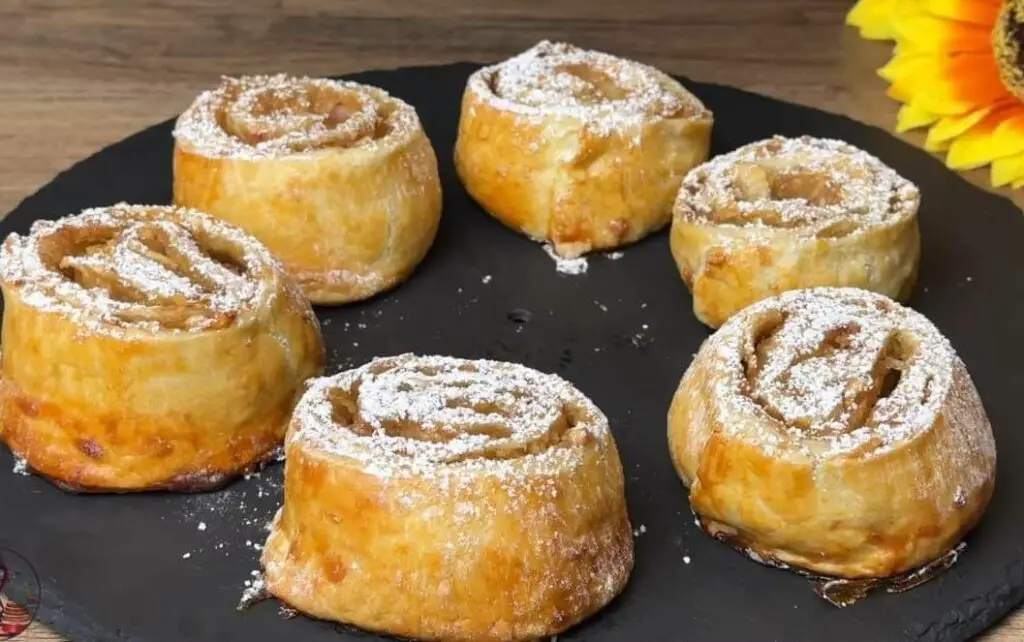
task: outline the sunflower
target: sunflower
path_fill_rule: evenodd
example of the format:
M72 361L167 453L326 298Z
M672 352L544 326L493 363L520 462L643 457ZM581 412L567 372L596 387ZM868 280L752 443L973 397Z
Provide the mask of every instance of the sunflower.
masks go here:
M946 153L945 164L956 171L989 166L992 184L997 187L1011 185L1015 188L1024 186L1024 0L859 0L847 16L846 23L859 29L863 38L895 41L892 58L877 73L889 83L888 95L902 103L895 126L898 133L927 127L926 150Z

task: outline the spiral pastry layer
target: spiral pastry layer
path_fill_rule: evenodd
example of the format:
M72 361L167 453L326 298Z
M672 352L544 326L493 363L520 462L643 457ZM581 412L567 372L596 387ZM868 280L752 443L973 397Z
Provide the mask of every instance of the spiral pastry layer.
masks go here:
M778 136L723 154L689 172L676 199L670 239L671 250L685 284L693 294L694 313L703 323L716 328L733 314L757 300L788 290L813 287L856 287L874 291L903 302L910 295L917 278L920 249L917 215L920 199L919 189L874 157L843 141L803 137L790 139Z
M269 592L304 613L402 637L453 640L521 640L553 635L574 625L607 604L625 586L633 564L633 542L624 499L621 463L606 419L599 409L566 381L517 364L447 357L405 355L376 359L359 368L313 381L296 409L287 439L284 504L274 521L262 560Z
M215 487L266 458L281 441L304 379L322 373L324 350L318 324L308 302L265 247L239 229L186 208L118 204L53 221L37 221L26 236L11 234L0 248L0 284L4 297L0 400L0 437L35 470L64 488L83 491L202 490Z
M456 170L471 196L496 219L536 240L551 242L556 252L567 257L620 246L637 240L669 223L673 199L687 170L707 159L712 123L712 113L677 81L650 66L562 43L541 42L521 55L472 73L465 89L455 151Z
M690 490L690 504L706 530L765 560L791 565L815 573L851 578L887 577L920 567L953 549L981 517L992 495L997 454L992 430L974 383L950 344L927 318L879 294L851 288L816 288L789 292L759 302L738 313L707 340L681 380L668 415L669 446L676 471Z
M352 82L279 75L224 78L217 89L205 92L181 115L175 127L174 198L179 205L194 207L248 230L274 252L314 303L337 304L366 298L395 286L410 275L431 247L441 218L441 192L436 156L413 107L380 89Z

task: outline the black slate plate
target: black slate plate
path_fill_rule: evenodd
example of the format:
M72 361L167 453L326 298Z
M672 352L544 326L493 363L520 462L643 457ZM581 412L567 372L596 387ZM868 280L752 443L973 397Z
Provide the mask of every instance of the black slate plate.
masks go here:
M834 640L963 640L985 628L1024 598L1024 515L1013 498L1024 491L1024 432L1017 430L1022 383L1020 330L1024 325L1024 216L1009 203L969 185L932 158L885 133L843 118L718 85L688 83L716 114L713 154L774 134L841 137L877 155L923 188L921 281L912 304L949 336L975 378L995 429L1001 462L993 504L957 565L941 578L902 595L877 594L847 609L835 609L813 594L805 579L759 565L697 531L666 451L665 417L672 392L707 332L692 316L690 299L671 261L665 232L627 249L621 260L593 257L586 276L563 276L538 246L490 219L469 199L453 174L451 156L462 88L474 65L459 65L357 74L349 78L383 87L415 105L439 154L445 193L443 224L434 248L411 282L366 304L319 310L329 351L329 373L376 356L409 351L513 360L569 378L608 413L625 463L630 514L638 531L636 569L624 594L601 613L560 640ZM11 474L11 453L0 448L0 542L33 561L45 586L41 616L75 640L222 641L378 639L350 629L300 617L284 620L271 601L244 612L234 610L265 535L263 528L280 501L280 463L219 493L205 495L75 496L63 494L38 478ZM113 145L58 176L0 224L0 233L25 232L32 222L118 201L164 203L170 201L171 123L163 123ZM516 324L509 311L530 310L530 321Z

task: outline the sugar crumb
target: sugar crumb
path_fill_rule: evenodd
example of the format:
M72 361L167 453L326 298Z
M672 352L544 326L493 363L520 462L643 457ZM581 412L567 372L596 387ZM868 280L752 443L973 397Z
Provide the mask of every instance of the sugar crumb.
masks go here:
M544 251L556 264L556 271L563 274L574 275L579 275L584 274L588 271L589 263L587 258L583 256L572 258L561 257L555 250L551 244L545 244L542 246Z
M16 456L14 458L13 472L18 475L29 476L30 474L26 459Z

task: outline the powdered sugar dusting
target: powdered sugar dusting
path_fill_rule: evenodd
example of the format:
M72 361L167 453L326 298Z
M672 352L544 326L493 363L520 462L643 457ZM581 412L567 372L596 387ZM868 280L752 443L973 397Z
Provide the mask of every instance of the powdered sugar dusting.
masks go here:
M516 364L485 360L465 360L452 357L403 355L376 359L363 366L328 377L314 379L295 410L289 446L299 442L364 463L366 471L382 477L413 475L417 476L514 475L539 474L578 464L582 449L577 447L593 438L601 442L611 439L606 417L566 380Z
M236 610L244 610L256 603L269 597L266 580L260 571L252 571L253 580L245 580L245 586Z
M573 258L566 258L559 255L550 244L544 244L543 249L548 256L556 263L556 271L563 274L576 275L585 274L589 266L588 259L584 256Z
M656 119L673 118L709 118L710 114L699 100L666 75L652 67L597 51L583 49L570 44L541 41L530 49L514 57L476 72L469 79L468 88L484 100L506 110L529 116L549 117L553 115L567 116L587 124L593 133L603 135L625 131Z
M755 425L771 427L769 433L753 435L757 444L768 450L793 448L814 459L864 449L880 452L906 441L932 426L951 389L954 365L959 360L947 339L922 315L883 296L854 288L818 288L788 292L755 304L733 317L703 346L697 359L712 358L724 373L711 392L718 403L736 404L739 411L771 419Z
M875 157L843 141L808 137L790 138L776 136L770 139L748 144L728 154L720 155L690 171L684 180L675 204L675 214L682 220L693 223L708 223L769 231L782 228L788 232L821 237L836 237L879 226L888 225L915 215L920 201L919 189Z
M14 459L13 472L18 475L29 476L30 474L27 462L28 461L15 455Z
M0 275L8 290L28 306L66 314L77 323L93 331L121 333L129 329L140 331L206 331L236 323L270 294L268 276L280 268L268 250L243 231L193 210L174 207L119 204L109 207L89 209L57 221L35 221L28 236L11 234L0 249Z
M382 90L355 82L277 74L234 77L224 77L216 89L202 93L178 119L174 131L175 140L192 151L210 157L228 157L251 160L298 156L326 149L359 149L406 139L421 127L413 107Z

